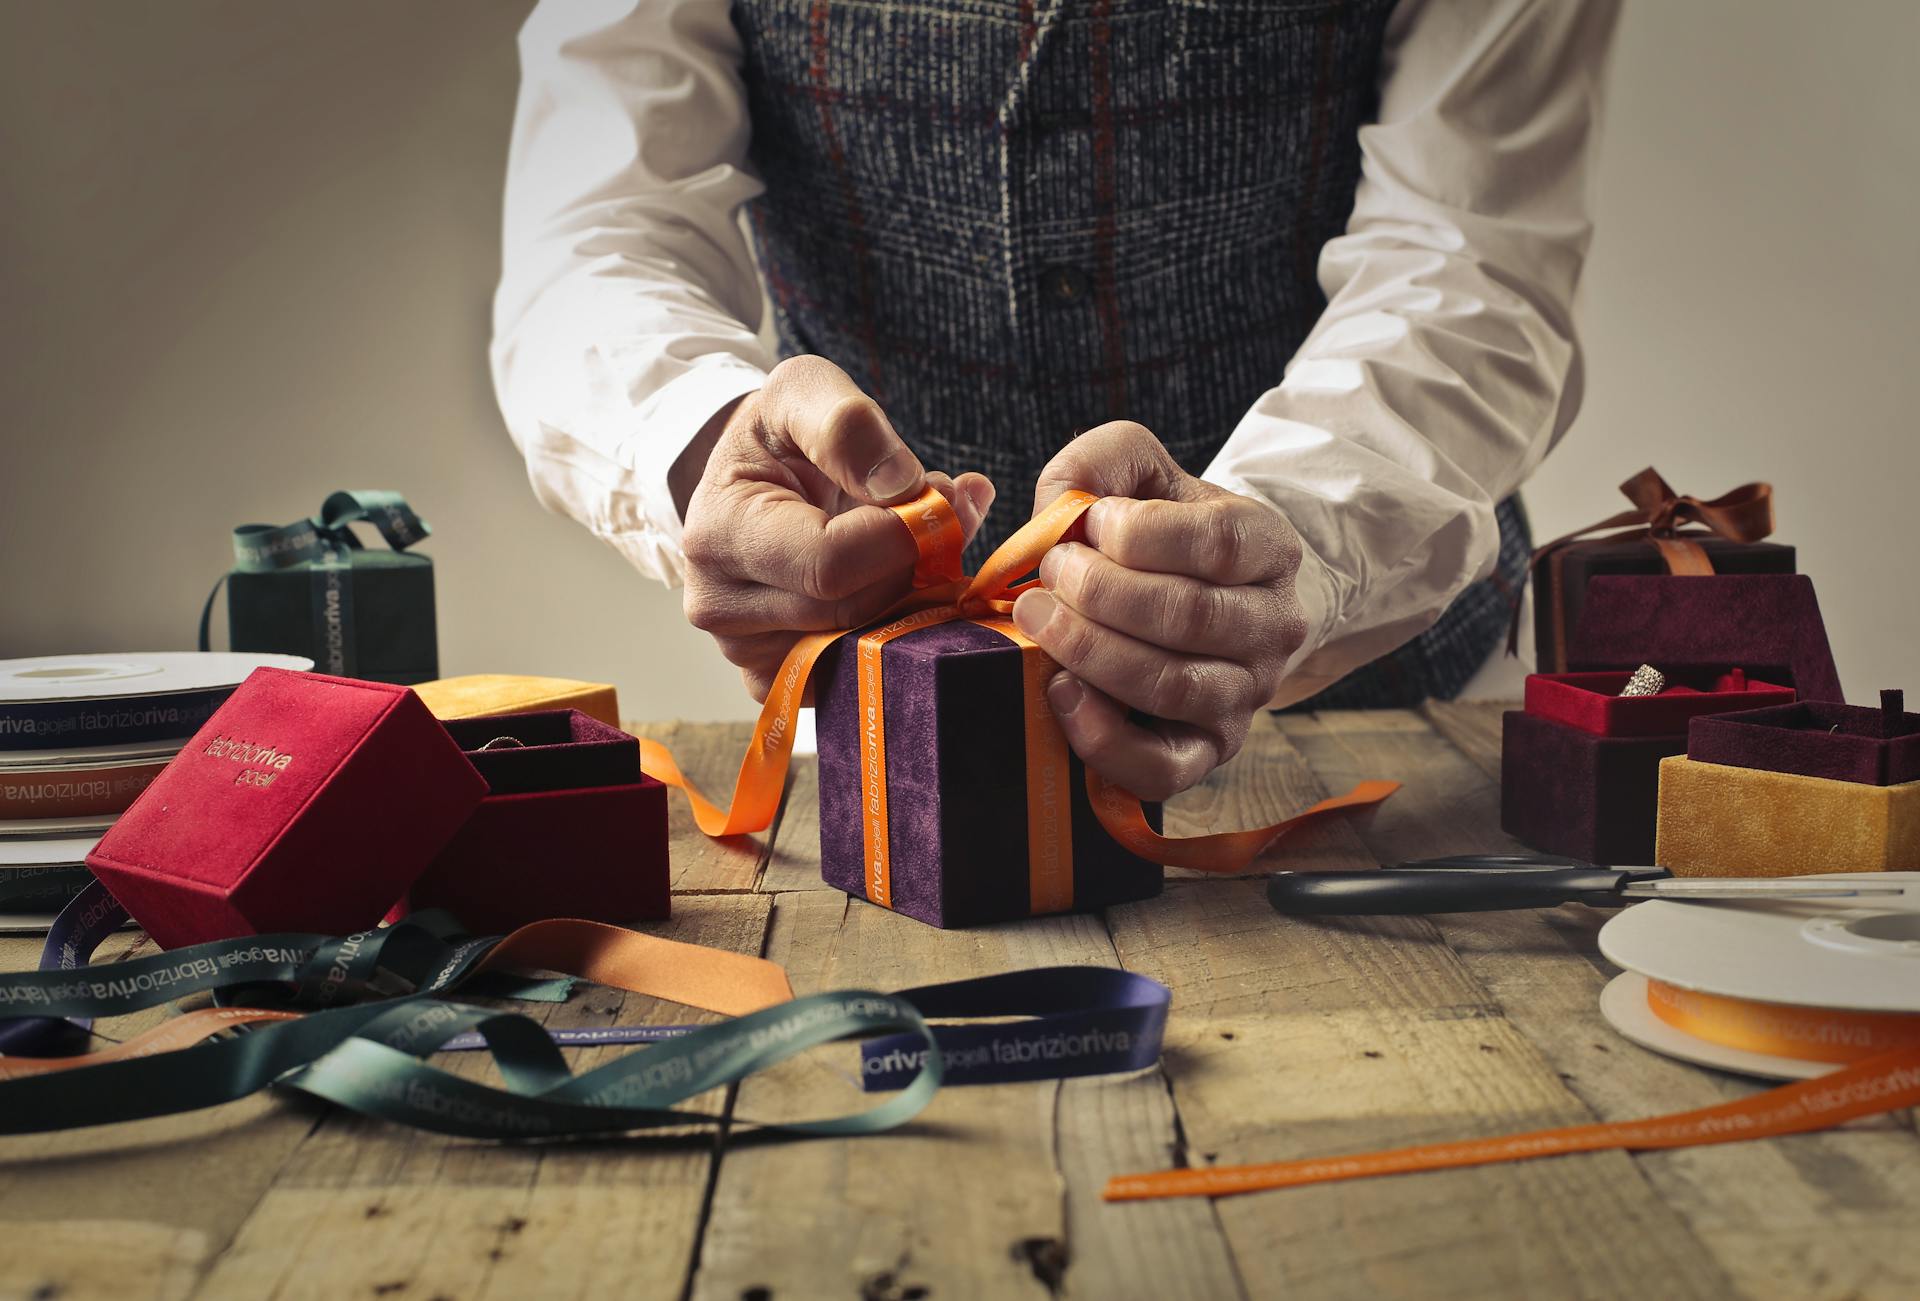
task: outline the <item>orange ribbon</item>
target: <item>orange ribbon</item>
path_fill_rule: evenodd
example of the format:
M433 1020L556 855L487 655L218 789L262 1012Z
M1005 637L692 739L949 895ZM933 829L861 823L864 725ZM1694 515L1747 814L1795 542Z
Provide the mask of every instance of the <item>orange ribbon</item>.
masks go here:
M1062 911L1073 905L1069 801L1061 779L1068 770L1066 743L1045 697L1045 687L1057 665L1015 627L1010 618L1014 598L1039 583L1015 581L1035 570L1049 548L1073 535L1095 496L1070 490L1045 507L987 558L977 575L964 577L959 558L965 539L951 506L931 487L917 500L894 509L911 532L917 549L916 588L880 624L859 636L857 655L866 894L884 906L891 898L891 855L885 759L884 685L880 671L880 648L895 637L959 619L997 631L1022 649L1029 842L1030 903L1034 912ZM853 629L804 634L784 659L757 722L728 807L723 810L701 794L659 742L641 739L643 765L649 774L686 792L699 829L716 837L764 830L773 820L790 760L795 722L813 666L827 646ZM1118 842L1147 860L1217 873L1241 872L1269 845L1296 827L1332 814L1377 805L1399 787L1396 782L1372 781L1267 828L1172 839L1152 831L1139 798L1087 771L1087 793L1101 824Z
M1920 1052L1920 1013L1836 1011L1777 1004L1693 991L1650 979L1647 983L1648 1007L1660 1020L1696 1038L1734 1049L1804 1061L1828 1063L1856 1063L1897 1051Z
M1824 1129L1851 1119L1920 1104L1920 1014L1847 1012L1797 1007L1694 992L1649 979L1647 999L1653 1013L1668 1024L1710 1043L1804 1061L1844 1063L1842 1070L1726 1104L1647 1120L1569 1127L1480 1140L1427 1145L1352 1156L1167 1171L1113 1178L1104 1191L1105 1200L1143 1200L1192 1195L1217 1196L1374 1176L1477 1165L1612 1148L1636 1151L1730 1142Z
M1529 564L1528 575L1580 538L1609 529L1626 530L1594 541L1611 543L1645 536L1660 552L1671 575L1702 576L1714 573L1710 558L1698 540L1712 535L1738 543L1757 542L1773 531L1772 485L1764 482L1747 483L1709 501L1678 493L1650 466L1619 485L1634 507L1548 542L1535 551ZM1522 589L1514 594L1507 653L1517 652ZM1553 667L1556 672L1566 669L1563 661ZM1556 618L1557 625L1565 632L1563 618ZM1555 583L1556 601L1563 587ZM1701 527L1683 532L1689 524Z

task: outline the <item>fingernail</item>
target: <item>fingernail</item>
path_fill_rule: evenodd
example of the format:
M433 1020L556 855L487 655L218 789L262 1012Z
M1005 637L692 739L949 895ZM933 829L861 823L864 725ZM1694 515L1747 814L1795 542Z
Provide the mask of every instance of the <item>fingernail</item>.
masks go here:
M1061 566L1066 563L1065 548L1076 544L1068 543L1059 543L1047 550L1038 568L1038 575L1042 583L1049 588L1057 587Z
M1077 678L1065 673L1056 676L1047 689L1048 700L1058 718L1069 716L1078 708L1085 698L1085 690Z
M1035 638L1051 619L1055 608L1055 599L1047 593L1037 589L1021 595L1015 603L1013 612L1016 625L1028 637Z
M996 489L990 480L980 479L969 484L969 495L982 519L986 516L997 495Z
M922 473L917 460L909 449L900 447L877 464L866 476L866 486L870 495L882 502L889 502L901 496L916 485Z
M1098 547L1102 522L1117 508L1106 498L1097 501L1086 510L1081 518L1082 534L1089 545Z

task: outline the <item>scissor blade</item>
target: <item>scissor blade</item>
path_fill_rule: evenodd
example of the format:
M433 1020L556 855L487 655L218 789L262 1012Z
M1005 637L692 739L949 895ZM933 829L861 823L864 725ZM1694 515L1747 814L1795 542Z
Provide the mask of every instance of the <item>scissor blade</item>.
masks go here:
M1798 884L1789 885L1763 880L1708 880L1690 879L1659 881L1628 885L1619 891L1625 897L1694 900L1763 899L1836 899L1905 897L1908 891L1899 887L1883 887Z

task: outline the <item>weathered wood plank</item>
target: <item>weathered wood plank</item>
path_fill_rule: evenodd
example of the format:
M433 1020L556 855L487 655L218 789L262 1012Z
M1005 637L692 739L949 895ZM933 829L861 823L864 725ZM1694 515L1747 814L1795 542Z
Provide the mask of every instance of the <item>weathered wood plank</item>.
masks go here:
M913 1127L882 1137L775 1145L729 1143L720 1168L693 1294L728 1301L764 1287L771 1296L970 1297L1073 1295L1235 1295L1239 1289L1206 1206L1162 1207L1150 1215L1125 1220L1096 1199L1100 1180L1165 1150L1174 1129L1162 1082L1149 1072L1133 1079L946 1089ZM830 891L778 895L769 956L785 964L800 992L849 987L890 989L1024 967L1113 962L1112 949L1097 917L1058 917L965 931L940 931ZM819 1067L797 1066L754 1077L741 1085L737 1115L764 1117L820 1115L859 1104L849 1080Z
M1231 1163L1346 1153L1585 1121L1589 1115L1422 919L1289 920L1274 915L1257 880L1173 887L1164 899L1113 910L1110 927L1124 964L1171 984L1176 992L1165 1061L1193 1163ZM1347 1183L1222 1199L1216 1207L1251 1295L1377 1296L1719 1296L1726 1282L1621 1154L1598 1155Z
M1662 1199L1687 1221L1745 1295L1908 1296L1920 1294L1920 1254L1912 1248L1912 1226L1920 1209L1920 1141L1904 1121L1887 1118L1828 1133L1651 1154L1635 1159ZM1610 912L1571 906L1552 910L1453 915L1433 919L1451 947L1574 1092L1603 1120L1627 1119L1703 1106L1753 1092L1762 1085L1674 1061L1639 1048L1611 1032L1597 1011L1599 991L1614 971L1598 954L1596 935ZM1368 732L1355 727L1299 742L1331 783L1358 771L1408 782L1364 833L1383 861L1443 852L1517 852L1523 849L1497 830L1498 786L1498 706L1454 706L1445 711L1459 742L1402 731Z
M1422 713L1435 730L1482 770L1489 780L1497 784L1500 780L1503 714L1520 707L1519 702L1483 701L1428 701L1422 707Z
M378 1295L471 1297L673 1295L682 1288L693 1258L716 1140L701 1134L672 1147L655 1142L515 1146L465 1142L334 1113L300 1147L206 1280L203 1295L290 1298ZM638 928L694 943L752 953L761 952L771 901L751 894L676 897L674 919ZM514 1004L557 1025L688 1023L712 1020L712 1015L598 986L561 1005ZM483 1054L439 1059L465 1076L491 1076ZM589 1069L619 1048L579 1053L576 1069ZM707 1110L722 1101L709 1094Z
M669 789L669 846L673 892L752 891L765 857L767 835L712 839L697 828L683 793ZM643 723L625 722L625 730L669 746L683 772L710 798L724 807L731 796L739 765L751 737L750 723Z
M1196 785L1165 804L1165 825L1168 836L1189 836L1269 825L1296 814L1321 798L1324 792L1307 763L1278 729L1258 718L1240 754ZM1351 861L1361 846L1351 827L1341 820L1295 831L1262 854L1245 874L1257 875L1280 871L1334 870ZM1219 875L1178 868L1168 870L1169 880L1222 880Z
M757 886L764 893L777 894L800 891L822 891L839 894L821 878L818 770L815 756L804 755L793 758L777 831L767 854Z
M0 1220L10 1227L8 1246L0 1255L0 1296L184 1296L236 1230L313 1126L312 1115L258 1095L228 1105L194 1113L58 1133L0 1138ZM103 963L152 953L153 944L141 931L127 931L109 938L94 959ZM172 1014L168 1008L100 1021L98 1032L117 1041L139 1033ZM9 936L0 941L0 961L8 971L36 967L41 940Z

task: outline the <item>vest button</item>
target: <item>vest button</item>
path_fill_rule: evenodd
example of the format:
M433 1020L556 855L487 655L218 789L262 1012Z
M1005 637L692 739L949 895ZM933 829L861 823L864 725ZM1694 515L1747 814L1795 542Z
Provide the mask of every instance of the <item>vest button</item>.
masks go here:
M1065 265L1056 265L1045 268L1041 273L1040 282L1042 292L1050 302L1065 306L1077 305L1087 300L1091 291L1091 282L1086 272L1076 267Z

